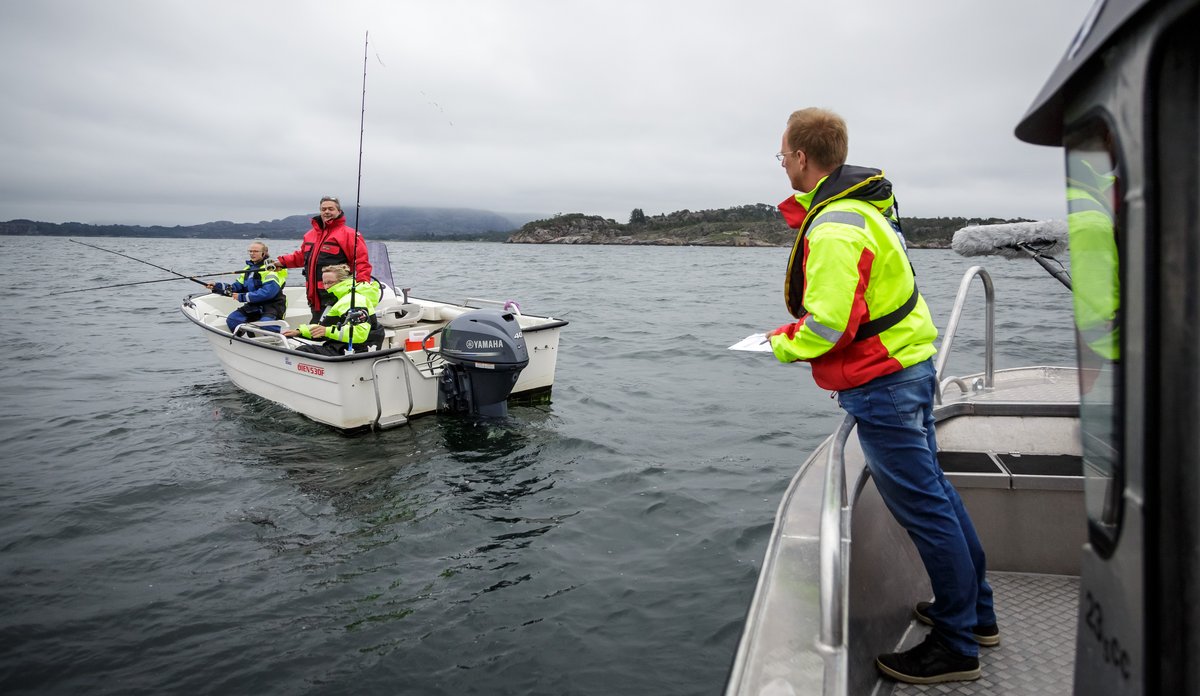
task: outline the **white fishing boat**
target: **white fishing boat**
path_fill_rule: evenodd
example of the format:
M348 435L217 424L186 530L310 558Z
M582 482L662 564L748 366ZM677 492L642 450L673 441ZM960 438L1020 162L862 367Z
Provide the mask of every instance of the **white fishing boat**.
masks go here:
M919 643L928 629L913 615L915 603L934 599L921 559L876 492L850 417L802 463L781 502L726 688L727 696L954 694L1072 694L1088 696L1200 693L1200 418L1200 303L1200 239L1196 227L1200 153L1200 2L1120 0L1095 3L1062 63L1016 130L1022 141L1066 148L1073 286L1074 323L1079 341L1076 364L994 370L993 289L985 268L968 270L944 333L937 364L941 398L935 409L939 462L969 511L986 552L999 626L999 645L980 648L981 679L933 685L897 684L877 671L874 657ZM982 309L987 330L980 372L960 376L943 375L970 288L978 277L985 291ZM1082 196L1087 176L1108 184ZM1089 210L1105 217L1075 218Z
M380 350L330 357L296 350L306 339L285 337L267 327L292 328L311 321L303 285L286 285L287 313L281 321L243 324L230 333L225 318L241 304L223 295L204 293L187 297L182 301L181 312L203 332L230 380L239 388L302 414L310 419L342 430L385 429L405 423L414 416L436 412L446 399L443 377L451 363L484 373L514 371L491 341L476 350L472 341L465 341L452 355L444 342L447 328L457 319L470 320L479 310L488 308L518 330L505 339L528 358L514 382L503 378L513 397L549 393L554 383L560 332L568 321L522 313L516 303L470 298L460 303L442 302L397 294L390 282L390 271L375 248L371 252L377 280L382 275L383 293L376 316L386 333Z

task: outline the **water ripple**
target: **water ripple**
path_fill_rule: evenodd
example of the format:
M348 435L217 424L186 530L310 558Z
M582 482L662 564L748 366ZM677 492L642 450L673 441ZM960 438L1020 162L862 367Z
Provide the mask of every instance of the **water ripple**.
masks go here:
M794 471L842 417L836 405L803 369L724 349L743 336L787 321L777 284L789 250L523 246L486 244L390 243L394 262L418 296L460 299L463 294L519 299L524 309L569 317L558 361L558 382L548 404L513 407L503 422L426 417L392 430L347 437L231 386L196 328L177 314L183 288L150 284L143 293L76 295L75 320L51 336L13 343L0 379L11 398L0 405L0 431L7 450L0 476L0 639L0 693L391 693L712 694L721 689L780 499ZM1014 291L1045 304L1046 321L1032 328L1003 313L997 363L1069 361L1074 339L1052 280L1039 286L1038 270L1008 263L996 272L997 294ZM162 257L189 271L241 262L237 240L105 240L134 256ZM924 252L913 256L934 314L944 318L965 265L948 253ZM64 258L81 284L117 282L142 270L68 252ZM19 259L61 252L60 239L8 238L4 248ZM965 352L982 345L982 327L965 321L957 345ZM137 333L110 331L111 316L138 316ZM980 370L969 356L951 360L955 370Z

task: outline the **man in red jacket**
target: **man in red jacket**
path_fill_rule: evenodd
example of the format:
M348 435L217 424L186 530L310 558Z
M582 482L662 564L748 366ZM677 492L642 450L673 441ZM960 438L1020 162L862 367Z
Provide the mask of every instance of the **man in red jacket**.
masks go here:
M336 197L326 196L319 201L319 215L312 217L312 228L304 235L300 248L292 253L279 256L276 260L277 265L287 268L302 268L306 283L306 294L313 321L318 321L324 309L336 302L336 298L323 287L322 280L322 269L328 265L345 264L353 268L356 282L368 282L371 278L372 270L365 242L360 234L346 224L344 213Z

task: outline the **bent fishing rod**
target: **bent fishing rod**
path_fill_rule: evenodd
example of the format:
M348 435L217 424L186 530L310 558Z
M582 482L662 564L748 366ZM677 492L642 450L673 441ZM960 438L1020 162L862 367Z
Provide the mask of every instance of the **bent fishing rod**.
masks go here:
M355 309L355 290L357 283L357 254L358 240L361 235L359 217L360 205L364 133L365 129L365 104L369 31L364 34L364 61L360 118L360 146L358 156L358 166L355 204L355 231L351 264L351 280L350 309L348 313ZM354 347L353 324L349 333L349 341L347 345L347 354L353 353Z
M175 271L144 260L133 257L126 254L94 245L82 242L72 239L68 239L68 241L85 246L110 253L154 267L177 276L182 279L188 279L201 285L208 286L204 282L193 277L182 274Z
M231 271L197 275L178 278L167 278L130 282L110 285L98 286L47 293L47 296L61 295L96 290L124 287L136 285L166 282L177 282L181 280L194 280L198 278L206 278L237 274L242 273L244 269Z

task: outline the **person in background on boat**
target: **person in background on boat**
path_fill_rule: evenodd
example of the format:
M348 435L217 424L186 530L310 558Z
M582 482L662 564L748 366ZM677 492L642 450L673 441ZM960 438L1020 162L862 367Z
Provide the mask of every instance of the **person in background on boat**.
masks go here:
M227 316L227 326L232 333L239 324L260 321L269 321L283 318L286 311L286 300L284 292L287 275L286 268L278 267L271 262L267 245L261 241L255 241L249 244L247 265L238 278L228 284L218 282L205 284L211 291L231 297L244 304ZM269 326L264 329L279 332L279 327Z
M1069 240L1074 314L1081 348L1079 362L1088 377L1092 380L1102 364L1119 362L1119 307L1120 288L1119 255L1115 231L1117 176L1109 167L1098 166L1077 153L1068 162L1067 196ZM1092 155L1098 159L1110 156L1106 153ZM1091 384L1085 379L1083 386L1087 388Z
M377 281L360 282L355 285L351 278L351 268L343 263L324 267L322 274L322 284L334 296L334 302L327 307L316 323L300 325L298 329L285 331L283 335L291 337L299 336L307 339L324 340L319 344L306 344L299 346L297 350L324 355L344 355L350 342L354 344L354 353L381 348L384 332L383 327L376 321L375 310L381 295L381 288ZM352 285L354 290L352 301L351 294Z
M782 362L807 361L818 386L836 392L840 406L857 419L857 433L874 483L886 505L914 542L930 578L936 601L916 605L916 618L934 627L924 641L908 651L878 656L875 666L889 677L914 684L979 678L978 644L998 645L999 637L983 551L972 522L957 493L944 476L936 457L933 405L937 384L933 360L937 331L928 308L917 288L902 236L891 184L881 170L847 165L848 135L844 120L832 111L810 108L794 112L787 121L778 158L796 192L779 206L785 220L798 231L784 282L785 305L797 320L768 333L773 354Z
M330 265L345 264L355 269L355 277L361 283L371 281L372 270L365 242L361 235L347 225L339 200L335 197L325 196L319 201L319 214L312 218L312 227L304 236L299 250L278 257L275 263L285 268L302 268L306 283L306 295L313 320L319 318L326 307L334 303L335 299L321 281L321 269Z

